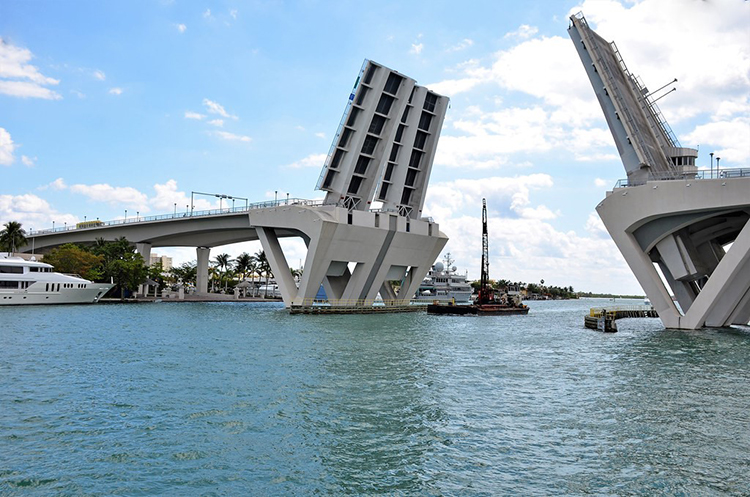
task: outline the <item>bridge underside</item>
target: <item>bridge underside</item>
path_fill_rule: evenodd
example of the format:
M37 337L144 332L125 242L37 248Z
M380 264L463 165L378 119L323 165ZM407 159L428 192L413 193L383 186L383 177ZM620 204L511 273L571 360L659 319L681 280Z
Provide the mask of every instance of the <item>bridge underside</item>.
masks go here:
M614 189L596 209L612 237L667 328L696 329L703 327L722 327L734 324L745 325L750 321L750 205L747 193L750 189L750 178L730 179L657 181L630 188ZM679 309L672 299L672 294L679 304Z

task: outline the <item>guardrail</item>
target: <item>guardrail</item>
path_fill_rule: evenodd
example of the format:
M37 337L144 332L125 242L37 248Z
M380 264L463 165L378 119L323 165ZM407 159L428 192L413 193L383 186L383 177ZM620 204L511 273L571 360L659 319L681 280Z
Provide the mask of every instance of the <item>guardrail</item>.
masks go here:
M605 313L610 317L620 312L627 312L631 311L640 312L653 311L653 306L649 305L642 305L620 306L614 306L599 308L590 308L590 316L595 318L599 318Z
M730 169L699 170L696 172L685 173L681 172L650 174L647 181L687 180L720 179L729 179L743 177L750 177L750 168L732 168ZM632 182L627 179L619 179L613 188L617 189L638 186L646 184L646 181Z
M32 236L63 232L89 230L94 230L114 226L118 226L129 224L177 219L217 216L246 212L257 209L269 208L289 205L318 206L327 205L323 200L313 200L297 198L290 198L279 200L258 202L244 206L229 208L216 209L149 216L137 216L129 218L105 221L96 226L76 227L75 225L38 230L30 230L28 236Z

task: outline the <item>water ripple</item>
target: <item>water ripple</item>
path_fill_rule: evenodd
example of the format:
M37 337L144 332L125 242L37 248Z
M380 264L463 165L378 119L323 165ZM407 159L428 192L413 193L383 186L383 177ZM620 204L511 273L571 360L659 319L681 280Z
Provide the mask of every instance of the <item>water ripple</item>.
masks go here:
M376 316L291 316L277 304L167 304L148 306L81 306L2 309L5 325L0 333L0 495L90 494L305 495L313 494L480 495L598 494L743 495L750 489L750 415L750 328L680 332L663 330L657 319L623 320L618 334L602 334L582 329L583 313L595 302L535 302L529 316L469 318L415 314Z

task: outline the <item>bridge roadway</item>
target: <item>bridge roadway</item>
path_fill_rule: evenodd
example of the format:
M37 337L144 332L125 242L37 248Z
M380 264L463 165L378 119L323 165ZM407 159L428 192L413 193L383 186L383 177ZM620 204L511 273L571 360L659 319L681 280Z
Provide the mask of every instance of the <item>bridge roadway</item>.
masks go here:
M409 300L448 239L431 219L410 219L391 212L369 211L350 211L340 206L328 204L321 200L294 199L255 203L241 207L125 219L103 222L98 226L67 227L34 231L27 236L28 245L21 248L22 252L43 253L67 243L92 244L98 239L113 240L123 237L135 245L138 252L148 261L153 247L197 247L197 293L207 294L210 248L239 242L260 240L288 308L315 296L322 283L331 299L374 300L379 291L389 301ZM289 266L279 243L279 238L300 237L308 248L302 280L298 286L288 270ZM401 282L399 294L395 293L388 282L394 280Z
M112 240L123 237L134 243L148 243L153 247L212 247L247 241L254 241L259 239L256 231L250 223L248 212L260 209L272 209L283 206L322 206L324 201L293 198L284 200L253 203L247 206L151 216L141 216L109 221L103 221L101 225L80 228L69 226L33 231L27 236L30 245L25 247L25 251L34 250L41 253L67 243L76 243L87 244L94 243L97 238ZM301 236L298 232L283 234L283 229L279 236Z

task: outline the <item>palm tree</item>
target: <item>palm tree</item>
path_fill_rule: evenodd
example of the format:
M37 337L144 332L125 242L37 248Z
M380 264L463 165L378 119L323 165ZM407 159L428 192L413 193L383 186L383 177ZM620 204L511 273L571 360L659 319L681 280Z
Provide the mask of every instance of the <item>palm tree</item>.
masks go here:
M265 252L262 250L255 254L255 258L257 262L258 270L259 274L265 274L265 280L266 284L265 296L267 299L268 293L268 287L269 277L273 276L270 265L267 259Z
M22 227L21 223L14 221L10 221L4 224L5 229L0 232L0 248L11 253L15 252L16 248L26 245L27 241L26 236L26 232Z
M229 267L232 261L229 255L225 253L226 254L220 254L216 256L215 262L218 267L222 270L222 279L224 279L225 285L224 289L226 293L227 287L227 281L225 277L227 273Z
M240 275L241 279L244 279L249 271L253 261L253 257L244 252L235 259L235 269Z

